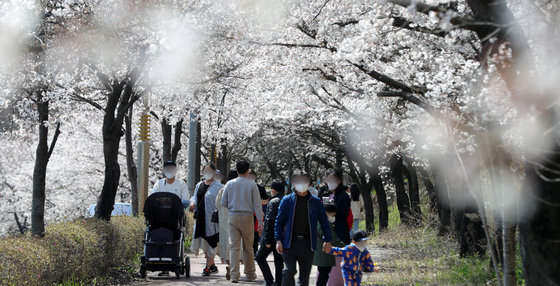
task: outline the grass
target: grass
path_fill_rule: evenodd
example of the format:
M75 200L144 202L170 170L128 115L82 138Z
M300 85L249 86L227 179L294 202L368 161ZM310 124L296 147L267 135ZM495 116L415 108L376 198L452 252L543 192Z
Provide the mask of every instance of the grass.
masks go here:
M406 227L401 225L398 210L395 205L389 208L389 224L388 229L380 234L371 236L369 249L375 262L377 262L380 269L379 273L366 273L362 285L497 285L494 273L489 268L490 258L460 258L459 253L459 246L456 238L449 236L437 236L437 230L434 225L425 225L421 227ZM360 229L365 229L365 221L360 221ZM376 220L376 229L378 232L378 220Z

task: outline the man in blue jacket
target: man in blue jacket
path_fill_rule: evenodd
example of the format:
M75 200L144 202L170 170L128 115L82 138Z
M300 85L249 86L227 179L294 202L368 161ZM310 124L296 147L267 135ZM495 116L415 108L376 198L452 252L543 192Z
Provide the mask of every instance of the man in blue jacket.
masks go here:
M317 223L319 222L324 234L324 239L323 250L328 253L332 249L331 240L331 229L321 200L317 197L311 194L308 189L311 184L311 178L306 174L301 174L294 177L292 181L296 192L290 194L284 197L280 204L275 224L275 238L277 242L277 252L283 255L285 266L283 273L282 286L291 286L295 285L296 264L300 265L299 274L298 285L308 286L313 259L313 253L316 249L317 233Z

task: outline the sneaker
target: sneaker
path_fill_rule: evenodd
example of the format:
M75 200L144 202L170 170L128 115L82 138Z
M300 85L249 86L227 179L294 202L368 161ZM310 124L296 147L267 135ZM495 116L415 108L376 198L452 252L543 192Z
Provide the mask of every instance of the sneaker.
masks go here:
M207 266L203 269L202 276L208 276L212 273L209 267Z
M237 278L232 278L231 282L234 283L239 283L239 279Z
M210 273L215 273L219 272L217 266L216 268L215 264L214 264L209 267Z
M247 280L252 281L258 280L257 279L257 275L255 274L251 275L247 275Z

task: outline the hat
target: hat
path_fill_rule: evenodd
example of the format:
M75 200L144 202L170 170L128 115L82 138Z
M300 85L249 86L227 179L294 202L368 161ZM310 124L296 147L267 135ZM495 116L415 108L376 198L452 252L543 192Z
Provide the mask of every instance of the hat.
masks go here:
M352 239L352 240L357 241L365 241L369 239L366 232L362 230L360 230L353 234Z
M171 166L175 166L175 167L177 166L175 162L171 160L167 161L164 162L164 167Z

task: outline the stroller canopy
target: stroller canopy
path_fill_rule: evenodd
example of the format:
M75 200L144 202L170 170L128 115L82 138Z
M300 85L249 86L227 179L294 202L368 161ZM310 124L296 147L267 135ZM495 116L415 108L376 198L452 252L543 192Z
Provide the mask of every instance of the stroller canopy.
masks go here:
M183 205L180 198L175 194L167 192L157 192L150 195L146 200L143 211L146 219L152 229L161 228L166 228L172 230L176 234L181 231L184 215Z

